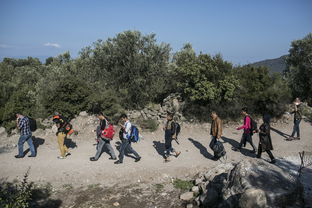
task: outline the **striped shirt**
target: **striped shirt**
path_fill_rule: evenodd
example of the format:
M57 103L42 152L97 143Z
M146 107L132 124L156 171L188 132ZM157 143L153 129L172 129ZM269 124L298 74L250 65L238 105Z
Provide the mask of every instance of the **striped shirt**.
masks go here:
M22 136L25 135L31 135L30 125L29 120L27 117L24 117L20 119L18 123L18 126L20 130L20 132Z

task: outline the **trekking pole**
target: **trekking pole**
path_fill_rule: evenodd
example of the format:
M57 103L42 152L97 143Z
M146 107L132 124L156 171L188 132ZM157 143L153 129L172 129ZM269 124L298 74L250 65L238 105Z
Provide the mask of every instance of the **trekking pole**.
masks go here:
M175 140L178 145L179 145L178 138L175 139Z

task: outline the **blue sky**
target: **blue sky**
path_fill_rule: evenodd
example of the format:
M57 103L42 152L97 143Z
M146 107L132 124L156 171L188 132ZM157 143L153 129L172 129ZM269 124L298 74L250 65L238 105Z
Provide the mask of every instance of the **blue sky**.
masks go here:
M104 40L126 30L138 30L145 34L155 33L158 42L170 43L173 53L182 48L184 43L190 42L196 51L212 54L221 53L225 59L236 64L245 64L265 59L276 58L288 53L292 41L302 38L312 31L312 0L208 0L204 1L196 0L144 0L59 0L0 0L0 60L5 57L24 57L31 56L43 59L49 56L55 56L69 50L72 57L76 57L81 48L88 46L99 39Z

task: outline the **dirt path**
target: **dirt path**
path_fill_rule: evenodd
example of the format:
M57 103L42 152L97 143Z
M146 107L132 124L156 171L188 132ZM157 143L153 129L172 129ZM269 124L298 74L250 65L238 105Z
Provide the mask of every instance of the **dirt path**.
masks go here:
M210 139L208 135L208 124L204 125L196 125L188 126L184 125L179 139L180 145L173 143L174 148L175 148L183 153L177 158L172 158L170 163L164 163L161 154L164 149L163 131L159 130L153 133L143 133L143 138L139 143L132 145L142 157L141 162L135 163L133 158L129 157L125 157L124 164L116 165L109 158L109 154L103 153L99 160L95 162L90 162L88 158L95 155L95 148L93 138L82 138L78 136L72 138L78 147L71 149L71 155L67 159L61 160L57 159L59 152L57 145L56 138L43 138L45 143L38 147L38 154L36 158L31 158L15 159L14 156L17 152L17 147L10 152L5 152L0 154L0 177L11 181L17 178L22 178L29 167L30 169L30 180L35 182L44 183L48 182L55 186L64 186L64 184L70 184L75 187L85 186L95 184L110 186L117 184L127 185L135 183L159 183L171 181L173 177L183 178L192 177L200 171L209 169L219 164L221 162L211 160L212 152L208 147ZM301 129L302 138L298 141L285 141L282 132L288 134L292 131L292 124L281 126L272 126L278 131L272 131L272 136L274 149L273 154L277 159L287 156L297 156L299 151L312 151L312 124L307 122L301 122ZM238 145L242 132L234 130L234 127L228 127L224 129L224 143L227 153L227 162L243 160L254 155L245 150L238 152L232 151L230 147ZM254 136L254 143L258 146L258 136ZM115 147L119 143L117 138L113 143ZM264 153L263 158L268 160L268 156ZM251 148L248 144L245 148L249 149ZM114 147L116 154L119 152Z

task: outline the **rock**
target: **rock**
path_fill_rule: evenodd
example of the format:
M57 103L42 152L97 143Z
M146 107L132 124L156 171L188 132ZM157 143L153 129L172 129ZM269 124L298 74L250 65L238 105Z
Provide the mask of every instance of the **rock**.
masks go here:
M199 187L198 186L194 186L192 187L192 191L194 194L198 194L199 192Z
M118 202L114 202L113 205L114 206L116 207L120 205Z
M201 184L200 183L204 180L202 178L197 178L195 181L195 185Z
M182 193L184 194L180 195L180 199L185 201L189 201L193 199L193 192L185 192L187 193Z
M0 137L7 137L7 133L4 127L0 127Z
M263 191L264 190L251 188L252 189L247 189L241 196L239 200L239 207L244 208L251 208L249 207L258 208L264 208L267 206L267 202L265 192Z
M88 115L89 114L85 111L83 111L79 113L79 116L83 117L87 117Z
M56 133L58 129L56 125L53 125L51 129L53 131L51 132L55 134Z
M186 208L193 208L193 204L187 204Z

